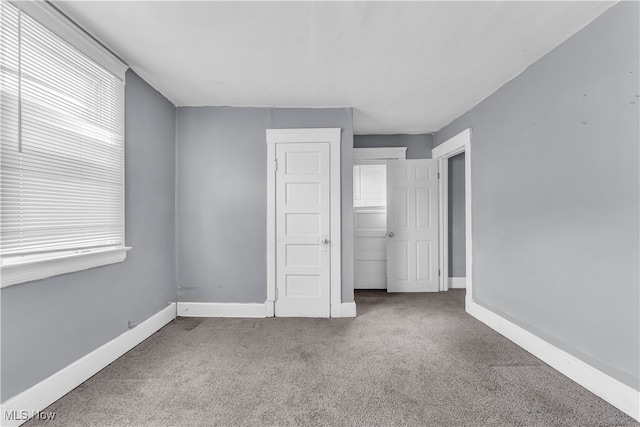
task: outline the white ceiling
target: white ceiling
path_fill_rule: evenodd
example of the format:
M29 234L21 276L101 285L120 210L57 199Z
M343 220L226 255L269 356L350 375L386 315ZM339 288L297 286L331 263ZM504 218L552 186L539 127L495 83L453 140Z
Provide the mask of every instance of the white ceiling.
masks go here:
M437 131L468 110L612 6L612 2L547 1L543 2L328 2L96 1L54 1L57 6L121 57L144 79L178 106L288 106L313 107L350 106L354 108L354 129L356 134L397 133L427 133Z

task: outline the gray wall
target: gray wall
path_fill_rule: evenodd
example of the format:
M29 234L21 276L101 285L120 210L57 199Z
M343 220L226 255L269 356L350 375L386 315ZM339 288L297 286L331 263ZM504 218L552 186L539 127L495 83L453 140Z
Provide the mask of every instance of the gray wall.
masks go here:
M305 128L338 127L342 129L342 287L342 301L353 301L353 254L352 149L353 145L352 112L350 108L303 109L278 108L186 107L177 109L177 199L178 295L179 301L198 302L222 302L261 303L266 300L266 187L267 165L266 128Z
M620 2L470 111L439 132L436 137L437 145L467 127L472 127L473 291L474 300L562 349L634 388L639 389L640 332L639 285L639 181L639 12L639 2Z
M448 201L448 220L449 228L448 232L449 244L448 249L449 277L466 277L466 253L465 234L466 230L465 223L465 154L462 153L448 159L448 182L449 186Z
M397 134L393 135L354 135L354 148L398 147L407 147L407 159L430 159L432 154L431 151L433 147L433 135L429 134Z
M128 320L142 322L175 300L174 186L175 168L175 107L132 72L128 71L126 77L125 107L126 205L126 244L132 247L124 262L54 277L50 279L15 285L1 290L1 388L3 401L27 389L128 330Z

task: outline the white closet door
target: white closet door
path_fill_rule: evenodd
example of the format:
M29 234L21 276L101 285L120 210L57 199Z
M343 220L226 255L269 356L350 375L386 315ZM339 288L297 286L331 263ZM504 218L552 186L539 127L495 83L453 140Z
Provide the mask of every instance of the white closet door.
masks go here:
M276 151L277 164L276 181L276 290L275 315L281 317L329 317L330 311L330 170L329 143L287 143L277 144Z
M379 208L357 208L354 210L355 224L355 289L387 289L386 276L386 207Z

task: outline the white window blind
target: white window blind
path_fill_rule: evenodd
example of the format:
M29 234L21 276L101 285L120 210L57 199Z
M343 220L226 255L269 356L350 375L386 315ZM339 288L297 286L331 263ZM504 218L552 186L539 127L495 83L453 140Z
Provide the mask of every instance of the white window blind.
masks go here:
M386 197L386 164L362 164L353 166L354 196L354 207L386 207L387 202Z
M0 178L1 206L0 253L3 265L41 257L53 257L66 253L94 251L124 246L124 84L119 78L81 53L13 5L2 0L0 4Z

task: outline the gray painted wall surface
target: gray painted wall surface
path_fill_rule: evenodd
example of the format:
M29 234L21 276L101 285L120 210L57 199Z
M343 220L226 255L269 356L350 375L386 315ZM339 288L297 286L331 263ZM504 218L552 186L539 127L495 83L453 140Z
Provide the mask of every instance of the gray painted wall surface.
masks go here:
M177 199L178 301L262 303L266 300L266 187L267 165L266 128L307 128L338 127L342 129L342 301L353 301L353 254L352 149L353 145L352 112L349 108L303 109L278 108L182 107L177 109Z
M640 178L639 171L639 2L620 2L477 106L438 133L435 141L439 144L467 127L472 127L473 279L474 300L564 350L630 386L639 389L640 332L639 257Z
M466 277L465 214L465 154L461 153L453 157L448 160L448 181L449 187L448 202L449 244L448 249L449 277Z
M354 148L396 147L407 147L407 159L430 159L432 155L431 151L433 147L433 135L429 134L397 134L393 135L354 135Z
M126 77L125 108L126 168L126 244L132 247L124 262L1 289L1 348L2 364L1 401L5 400L27 389L128 330L128 320L142 322L167 306L168 302L175 301L174 185L175 169L175 107L132 72L128 71Z

